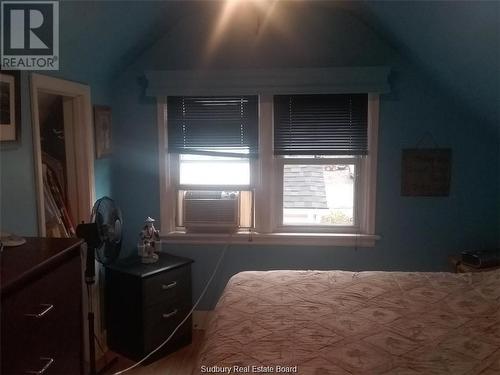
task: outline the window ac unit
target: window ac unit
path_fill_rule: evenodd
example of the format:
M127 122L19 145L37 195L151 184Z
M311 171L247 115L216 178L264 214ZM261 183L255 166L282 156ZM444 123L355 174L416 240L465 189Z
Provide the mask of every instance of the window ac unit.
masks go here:
M234 232L239 228L239 192L213 191L187 191L184 196L183 205L183 210L184 226L187 232L225 232L229 233Z

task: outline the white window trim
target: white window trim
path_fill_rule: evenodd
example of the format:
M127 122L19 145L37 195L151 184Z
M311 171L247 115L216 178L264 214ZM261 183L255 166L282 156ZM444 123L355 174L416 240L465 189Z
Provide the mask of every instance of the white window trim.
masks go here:
M178 154L168 154L167 149L168 142L167 135L166 97L157 97L157 117L159 137L159 159L161 232L162 242L169 243L202 244L218 244L230 242L236 244L304 245L319 246L340 246L373 247L380 237L375 232L376 185L378 149L379 105L379 94L368 94L368 155L361 159L362 166L360 170L362 183L359 187L359 227L355 233L311 232L304 233L280 231L281 192L275 177L278 162L273 153L273 95L259 95L259 158L256 163L252 163L251 180L255 190L255 232L241 231L233 235L223 234L215 234L187 233L176 230L175 222L176 200L176 187L178 183Z
M222 244L259 245L327 246L362 247L373 247L380 236L376 235L372 235L348 233L285 233L281 232L267 233L241 231L234 234L200 233L186 233L182 231L175 231L161 236L162 243L171 244Z
M157 117L159 146L159 160L160 204L160 213L161 219L160 232L162 236L175 231L175 222L176 200L175 193L176 179L173 175L174 168L172 168L173 164L178 164L178 156L167 152L168 139L167 124L167 102L166 97L158 97L157 102Z
M378 144L379 120L379 108L380 104L379 99L379 94L368 94L368 153L363 170L364 175L363 178L365 182L364 189L362 193L364 202L364 211L362 216L365 220L360 223L362 231L369 235L375 234L376 193L377 187Z

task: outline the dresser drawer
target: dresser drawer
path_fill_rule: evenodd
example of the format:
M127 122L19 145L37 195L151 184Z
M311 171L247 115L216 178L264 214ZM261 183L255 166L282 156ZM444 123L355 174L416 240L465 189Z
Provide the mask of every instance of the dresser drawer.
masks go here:
M81 370L81 318L81 298L80 257L74 258L52 270L46 275L30 284L20 291L3 301L2 316L2 374L23 374L29 371L39 371L46 366L45 374L79 374Z
M42 340L42 336L46 330L45 327L52 325L52 320L51 316L54 312L53 304L46 306L39 306L26 299L28 295L26 289L24 291L5 300L2 305L2 374L24 374L28 371L32 370L39 369L41 362L39 358L46 355L51 358L55 355L53 352L46 351L41 344ZM27 312L29 314L35 313L41 316L38 318L26 317ZM37 295L33 293L33 299L38 300ZM50 341L46 337L45 341Z
M186 265L145 279L143 283L143 299L145 306L149 306L166 301L177 300L180 298L190 298L191 280L190 265Z

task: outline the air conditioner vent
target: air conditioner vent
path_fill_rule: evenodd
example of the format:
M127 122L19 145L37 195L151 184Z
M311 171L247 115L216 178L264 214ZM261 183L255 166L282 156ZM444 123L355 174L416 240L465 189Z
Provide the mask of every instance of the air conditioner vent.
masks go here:
M224 192L220 191L187 191L185 194L185 199L221 199L222 193Z
M239 225L239 196L238 192L209 191L186 191L184 198L184 226L188 232L233 232L237 230Z

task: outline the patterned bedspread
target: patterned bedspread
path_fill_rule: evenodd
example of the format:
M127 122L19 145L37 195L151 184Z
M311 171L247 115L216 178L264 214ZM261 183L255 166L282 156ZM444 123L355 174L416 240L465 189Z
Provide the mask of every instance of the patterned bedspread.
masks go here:
M217 305L209 327L193 374L213 373L218 374L289 373L324 375L340 374L500 374L500 271L468 274L386 272L301 271L240 272L231 279Z

